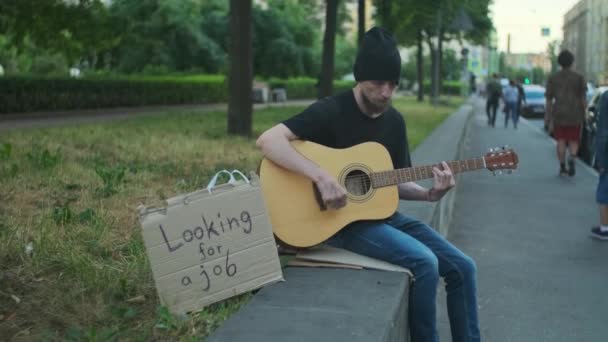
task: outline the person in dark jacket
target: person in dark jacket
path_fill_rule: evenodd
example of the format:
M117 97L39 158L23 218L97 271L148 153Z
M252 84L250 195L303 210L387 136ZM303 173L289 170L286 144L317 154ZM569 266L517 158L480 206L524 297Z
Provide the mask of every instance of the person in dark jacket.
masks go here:
M515 85L518 91L519 96L517 106L517 111L521 116L522 110L522 104L525 104L526 102L526 97L521 80L517 80Z
M597 239L608 240L608 91L604 91L599 103L599 112L597 124L597 133L595 142L596 162L600 172L599 179L596 191L596 200L600 208L600 225L591 229L591 235Z
M499 79L497 74L493 74L492 79L488 83L486 89L487 98L486 107L486 112L488 119L488 125L493 127L495 126L496 114L500 98L502 97L502 88L500 84Z

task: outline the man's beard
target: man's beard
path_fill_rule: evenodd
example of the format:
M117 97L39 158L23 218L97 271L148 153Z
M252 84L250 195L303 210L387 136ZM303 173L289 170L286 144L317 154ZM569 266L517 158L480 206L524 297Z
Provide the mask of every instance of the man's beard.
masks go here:
M362 91L361 93L361 97L366 110L372 114L378 114L382 113L387 109L388 109L391 104L390 100L383 104L379 104L372 102Z

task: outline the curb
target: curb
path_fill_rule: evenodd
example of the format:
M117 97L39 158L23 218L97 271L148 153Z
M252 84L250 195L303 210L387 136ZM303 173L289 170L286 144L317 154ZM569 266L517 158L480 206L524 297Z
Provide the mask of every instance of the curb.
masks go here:
M412 154L412 159L415 165L422 165L435 164L442 161L452 161L470 156L462 156L466 140L469 124L474 112L470 97L457 111L452 114L421 143ZM399 211L406 215L414 217L428 224L437 230L444 236L448 235L451 216L453 205L458 192L460 174L456 174L456 187L446 194L442 200L432 203L413 201L400 201ZM432 187L432 178L418 182L425 187Z

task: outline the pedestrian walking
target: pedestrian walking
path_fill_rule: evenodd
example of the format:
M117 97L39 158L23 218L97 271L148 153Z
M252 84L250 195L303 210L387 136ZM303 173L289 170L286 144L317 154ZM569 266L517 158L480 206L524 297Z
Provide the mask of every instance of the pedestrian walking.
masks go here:
M518 92L519 96L517 110L519 115L521 115L522 111L522 105L527 103L525 93L521 80L517 80L515 85L516 85Z
M596 191L596 200L599 205L600 211L600 225L591 229L591 235L597 239L608 240L608 91L605 91L600 100L599 105L595 145L596 161L599 171L599 179Z
M558 72L550 76L547 82L545 97L546 97L546 105L545 124L549 127L553 127L553 132L554 136L557 141L557 155L560 167L559 172L560 176L568 175L575 176L575 161L578 151L580 139L581 128L584 121L584 117L586 108L586 83L584 77L570 69L574 60L574 56L569 50L564 50L558 56L558 62L562 69ZM569 156L566 162L566 148L569 148Z
M510 118L512 119L514 128L517 129L518 120L519 116L518 108L520 99L519 92L514 81L509 79L509 85L505 89L503 94L505 110L505 128L509 127L508 126L508 122Z
M492 79L488 83L486 87L487 100L486 103L486 112L488 119L488 125L493 127L495 126L496 114L498 107L499 101L502 96L502 88L499 82L497 74L493 74Z

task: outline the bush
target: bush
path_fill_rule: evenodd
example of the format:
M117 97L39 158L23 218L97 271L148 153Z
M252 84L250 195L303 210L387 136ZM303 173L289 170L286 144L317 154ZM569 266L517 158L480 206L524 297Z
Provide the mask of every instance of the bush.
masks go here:
M227 79L222 75L185 75L176 74L160 76L150 75L129 76L98 72L81 79L66 78L12 77L0 78L0 113L47 111L139 106L194 104L228 102ZM317 97L317 79L303 77L286 79L273 78L267 81L271 88L286 88L288 99L312 99ZM334 94L353 88L355 81L334 81Z
M193 104L226 102L228 97L227 86L223 76L208 75L190 76L127 76L107 78L102 76L84 79L16 77L0 78L0 113L37 111L44 110L64 110L101 108L127 106Z
M440 94L445 95L461 95L461 91L462 83L458 81L443 81L442 87L440 91ZM425 94L431 94L431 86L430 81L425 81L424 84L424 90Z
M286 88L288 99L312 99L317 97L318 90L317 85L317 79L311 78L303 78L280 79L276 78L272 78L268 80L269 88ZM336 80L334 83L334 94L350 89L355 85L355 81L348 81Z

